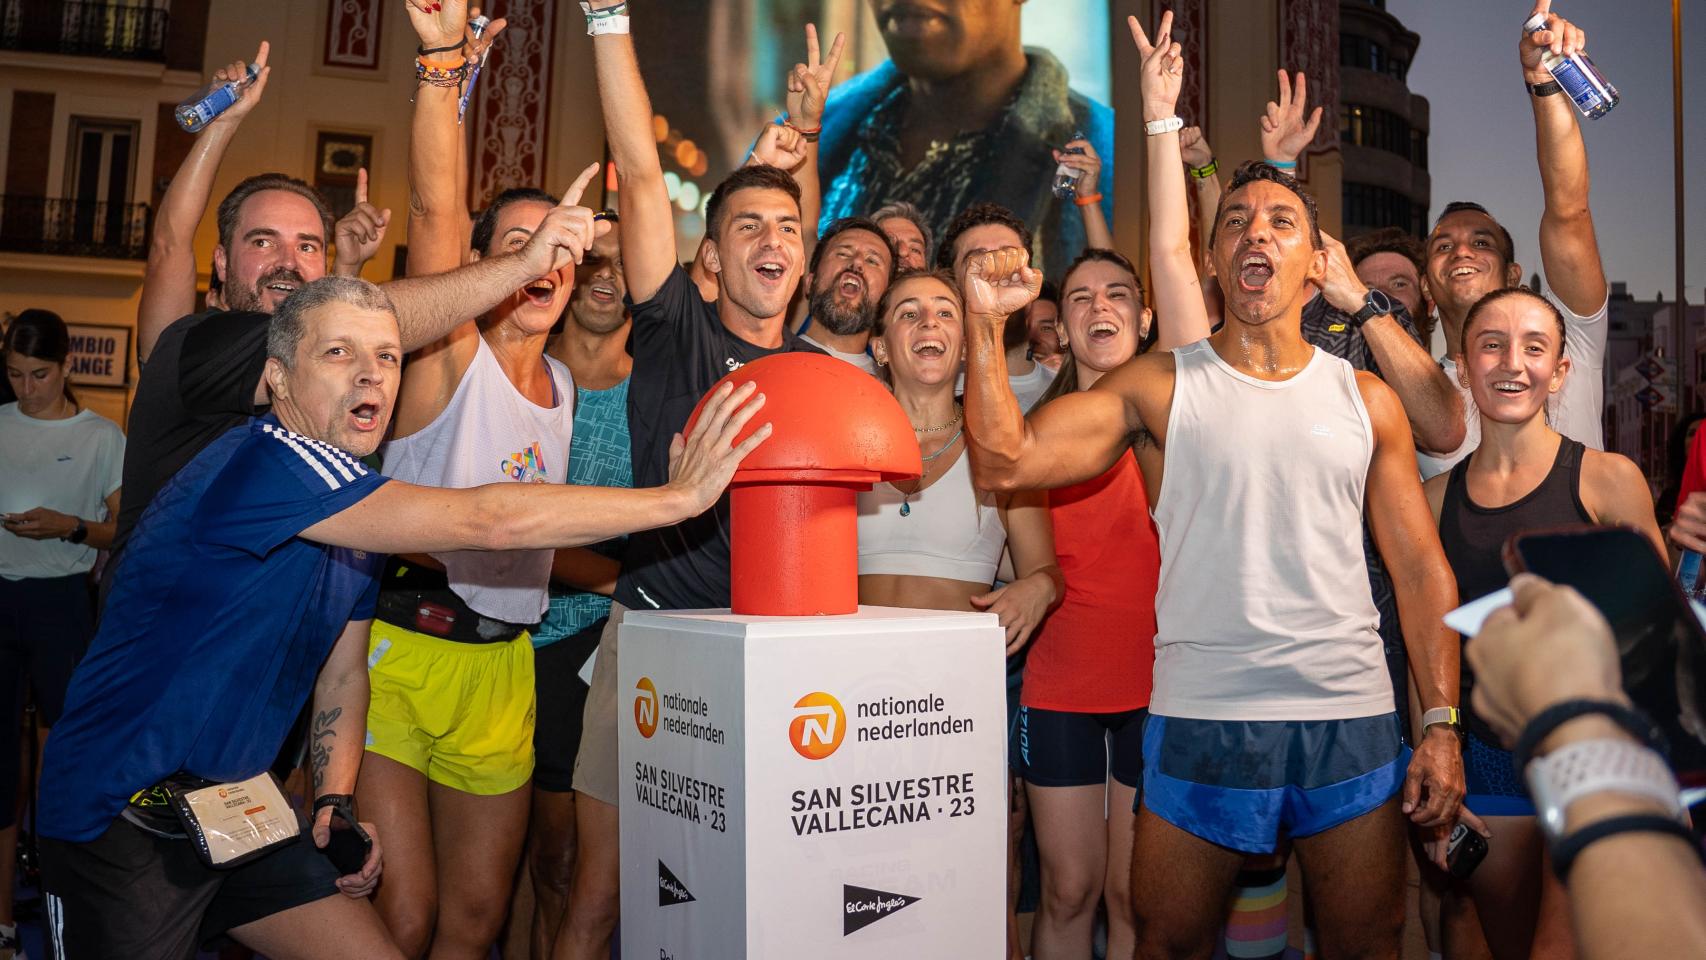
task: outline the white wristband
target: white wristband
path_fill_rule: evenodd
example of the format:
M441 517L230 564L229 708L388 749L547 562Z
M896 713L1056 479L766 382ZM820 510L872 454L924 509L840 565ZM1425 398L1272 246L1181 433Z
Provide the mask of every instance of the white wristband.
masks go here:
M1145 125L1145 131L1147 135L1154 136L1181 130L1185 124L1182 118L1176 115L1171 117L1149 121Z
M1667 811L1679 816L1682 811L1677 783L1662 757L1653 750L1626 740L1614 739L1594 739L1571 743L1531 762L1525 773L1542 825L1551 836L1561 834L1565 812L1571 803L1587 795L1605 791L1612 791L1650 798L1665 805Z
M589 36L610 35L626 35L631 31L626 2L613 7L595 11L587 0L580 0L580 5L587 19L587 31Z

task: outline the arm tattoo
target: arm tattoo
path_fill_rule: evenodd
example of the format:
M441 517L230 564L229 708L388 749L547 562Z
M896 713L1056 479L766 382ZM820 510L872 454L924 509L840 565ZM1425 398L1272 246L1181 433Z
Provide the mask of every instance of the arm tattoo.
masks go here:
M333 744L329 741L335 740L337 733L331 726L341 717L342 707L335 707L330 710L317 713L313 721L310 748L313 787L317 795L324 785L326 767L329 765Z

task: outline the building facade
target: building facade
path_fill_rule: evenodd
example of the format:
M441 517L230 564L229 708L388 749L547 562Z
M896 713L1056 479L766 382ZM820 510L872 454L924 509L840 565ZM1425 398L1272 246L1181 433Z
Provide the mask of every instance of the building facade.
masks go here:
M237 182L254 173L281 172L316 184L340 213L350 208L358 169L370 171L370 201L394 214L383 247L363 272L370 281L390 280L407 239L407 155L416 41L402 5L374 0L106 0L0 0L0 196L0 316L36 306L60 313L89 343L115 343L121 360L107 376L73 374L81 401L123 425L136 376L133 331L154 210L194 140L174 123L173 108L208 80L217 65L253 58L262 39L271 43L269 83L227 153L195 241L199 288L205 291L217 236L212 208ZM563 0L508 0L508 34L489 60L468 110L473 207L506 185L532 185L561 191L587 163L601 159L603 138L588 41L578 7Z
M1343 157L1342 212L1345 235L1352 236L1394 225L1418 237L1426 235L1431 193L1428 160L1429 104L1425 98L1409 92L1407 74L1421 39L1385 10L1385 0L1341 0L1339 6L1339 142Z

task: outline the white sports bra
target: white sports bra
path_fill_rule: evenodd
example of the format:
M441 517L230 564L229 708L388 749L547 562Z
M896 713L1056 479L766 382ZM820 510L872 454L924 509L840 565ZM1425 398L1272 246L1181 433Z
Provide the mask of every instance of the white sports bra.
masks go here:
M992 495L974 491L967 454L963 449L945 473L923 491L908 498L890 483L877 483L872 490L858 494L858 571L860 575L875 574L925 576L988 584L993 583L1007 535ZM908 513L900 514L904 502Z

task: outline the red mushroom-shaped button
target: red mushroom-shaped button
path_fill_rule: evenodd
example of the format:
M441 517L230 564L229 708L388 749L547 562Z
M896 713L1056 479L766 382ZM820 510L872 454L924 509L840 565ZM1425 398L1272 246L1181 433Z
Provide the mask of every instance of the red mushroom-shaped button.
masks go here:
M846 362L817 354L789 353L762 358L735 370L712 387L756 381L767 402L742 435L742 439L764 421L773 424L773 434L744 460L731 483L731 607L736 614L788 616L853 613L858 608L856 494L878 482L920 477L922 463L912 424L896 400L878 380ZM689 430L703 407L703 399L689 419Z

